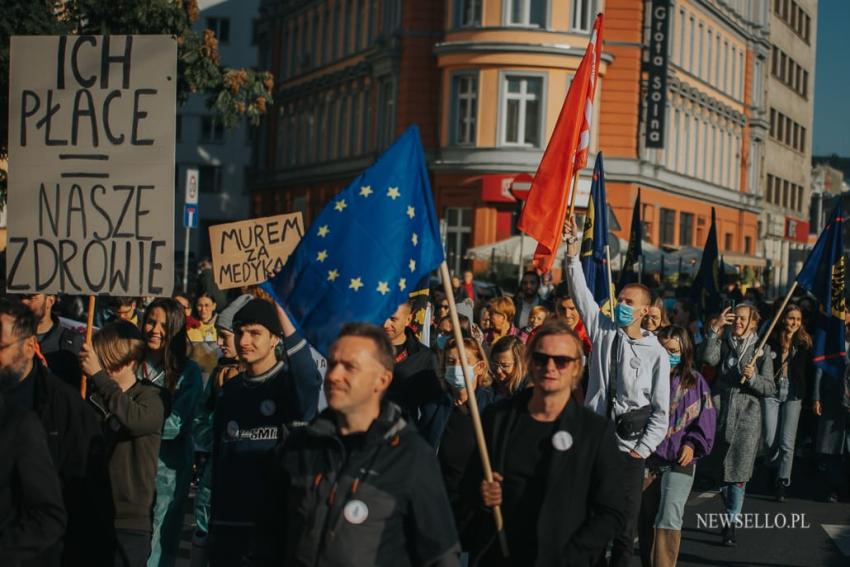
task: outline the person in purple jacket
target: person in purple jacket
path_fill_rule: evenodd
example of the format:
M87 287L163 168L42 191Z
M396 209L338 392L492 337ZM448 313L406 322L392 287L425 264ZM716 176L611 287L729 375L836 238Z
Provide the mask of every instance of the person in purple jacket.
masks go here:
M677 325L661 328L657 336L659 341L669 354L670 366L670 393L669 426L666 436L646 462L646 469L639 521L639 536L642 563L644 567L671 567L676 564L680 543L684 507L693 483L696 461L710 453L714 440L716 424L716 410L713 405L709 386L701 374L695 369L694 346L689 331Z

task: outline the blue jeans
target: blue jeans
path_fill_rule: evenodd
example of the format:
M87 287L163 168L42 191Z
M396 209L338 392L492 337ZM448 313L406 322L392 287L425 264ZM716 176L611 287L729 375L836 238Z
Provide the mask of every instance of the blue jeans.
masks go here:
M790 484L798 422L802 404L802 399L792 399L781 402L776 398L769 397L762 399L763 410L762 414L763 420L764 441L768 462L772 467L778 467L778 479L787 486Z
M740 514L742 510L745 495L746 483L727 483L721 489L721 494L723 498L726 513L731 521L734 521Z

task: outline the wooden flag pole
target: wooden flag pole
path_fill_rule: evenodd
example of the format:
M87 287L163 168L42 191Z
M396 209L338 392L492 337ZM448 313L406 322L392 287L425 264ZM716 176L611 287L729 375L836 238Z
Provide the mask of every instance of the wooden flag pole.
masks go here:
M754 353L753 364L763 355L763 350L765 345L778 322L797 287L797 283L795 280L791 287L787 293L780 307L776 312L770 326L769 327L759 343ZM747 379L742 378L740 382L742 385Z
M568 218L569 219L573 218L574 214L577 193L578 189L578 185L580 170L576 170L574 173L572 183L572 191L570 199L570 204Z
M449 307L454 337L457 345L468 395L468 403L485 478L488 483L495 482L481 422L479 410L473 386L473 376L471 375L463 339L447 263L444 260L440 266L440 272ZM493 507L494 521L502 552L504 557L510 557L505 534L503 517L500 506Z
M96 295L90 295L89 297L87 317L87 323L85 335L85 342L87 345L91 345L92 339L94 319L96 300ZM87 398L86 397L87 377L82 374L80 386L80 392L83 399Z

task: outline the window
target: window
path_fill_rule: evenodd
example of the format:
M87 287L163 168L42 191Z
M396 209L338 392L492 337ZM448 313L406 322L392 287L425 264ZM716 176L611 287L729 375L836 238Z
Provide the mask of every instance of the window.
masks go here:
M371 45L375 37L376 23L376 16L378 9L378 0L365 0L369 3L368 12L367 41L367 45Z
M675 211L673 210L661 208L660 213L660 241L662 245L675 245L674 237L675 239Z
M311 66L319 64L318 52L319 14L317 11L313 16L311 30L311 44L309 62Z
M308 19L305 17L301 22L301 26L299 29L299 63L300 61L299 69L302 70L309 67L309 54L307 51L307 45Z
M401 11L400 0L382 0L383 11L381 21L383 35L388 35L394 33L399 27L401 19Z
M211 17L206 19L206 28L212 30L220 43L225 44L229 43L229 31L230 23L229 18Z
M378 91L379 96L378 109L378 149L381 150L389 146L393 141L395 129L395 88L394 79L390 76L385 76L379 80Z
M322 32L321 39L322 45L321 50L322 54L321 59L322 64L328 63L333 58L329 48L330 44L329 42L330 34L330 14L329 10L325 10L323 14L322 23Z
M694 47L695 35L695 20L692 15L689 19L689 49L688 64L687 69L689 72L693 72L694 66L694 61L695 51Z
M542 105L543 79L539 77L529 77L508 75L503 78L501 119L502 145L514 145L540 147L543 114Z
M684 68L684 49L685 27L685 12L682 8L679 11L679 21L681 25L679 27L678 54L678 60L679 66Z
M733 237L732 233L725 233L724 238L724 250L732 250L733 244Z
M745 244L745 248L744 253L747 254L752 254L752 237L748 236L744 236Z
M346 136L346 128L348 125L348 108L350 100L350 96L346 94L345 95L341 95L339 117L337 125L338 129L336 137L337 145L337 156L340 158L348 157L345 146Z
M706 59L707 65L706 63L707 71L706 76L710 79L710 74L712 63L713 37L713 32L709 29L707 33L707 42Z
M789 204L789 200L790 182L787 180L782 180L782 204L783 208L788 208Z
M452 84L452 114L451 143L459 145L474 145L476 141L477 111L477 76L472 74L458 74L453 77Z
M326 102L327 130L328 135L323 139L326 144L326 155L328 160L335 158L335 147L333 134L335 130L337 122L337 117L339 109L339 101L331 96L329 96Z
M800 129L801 132L799 141L799 145L798 149L799 151L804 153L806 150L806 128L801 126Z
M772 203L773 193L773 179L774 179L772 174L767 174L766 178L766 182L765 199L768 203Z
M546 27L546 20L547 4L546 0L508 0L509 5L508 14L508 25Z
M571 29L577 31L590 32L594 16L594 0L572 0Z
M449 207L445 209L446 229L446 254L448 267L455 273L460 273L462 266L463 260L469 247L472 233L472 224L473 212L472 208L459 208Z
M362 115L361 150L364 154L372 150L371 137L371 124L370 120L371 108L371 88L367 86L363 90L362 105Z
M351 119L349 127L349 155L353 156L360 155L361 151L358 143L360 139L359 133L361 104L362 92L358 91L350 97L351 99Z
M350 40L351 32L352 28L353 10L354 7L353 0L348 0L342 20L343 22L344 34L342 48L342 56L346 55L351 51Z
M680 222L679 227L679 246L691 246L693 242L694 220L694 215L690 213L681 212L679 218Z
M456 19L456 25L459 27L473 27L481 25L482 5L482 0L456 0L455 4L457 8Z
M336 2L334 6L333 17L332 49L328 62L338 57L339 42L340 32L339 34L340 20L340 2Z
M804 207L803 202L803 187L798 185L797 188L797 193L798 197L797 199L798 209L797 207L798 212L802 212Z
M208 165L202 165L198 167L199 173L198 181L199 185L199 191L202 193L217 193L221 192L222 184L222 172L220 166Z
M696 69L696 73L697 77L702 77L702 62L704 50L703 51L703 46L704 26L702 22L699 22L698 29L698 45Z
M328 139L328 129L329 107L325 96L321 96L321 101L318 106L318 125L319 131L316 155L317 161L321 162L327 159L327 149L323 141Z
M224 128L222 122L211 115L204 115L201 119L201 142L222 142L224 137Z

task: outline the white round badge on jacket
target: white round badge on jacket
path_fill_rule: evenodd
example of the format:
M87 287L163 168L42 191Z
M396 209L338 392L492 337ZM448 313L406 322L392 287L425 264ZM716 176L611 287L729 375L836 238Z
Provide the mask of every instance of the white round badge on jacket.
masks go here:
M569 432L565 431L558 431L553 435L552 440L552 444L555 449L559 451L566 451L570 449L573 444L573 437Z
M344 517L350 524L359 525L367 520L369 512L367 505L362 500L350 500L345 506L343 510Z

